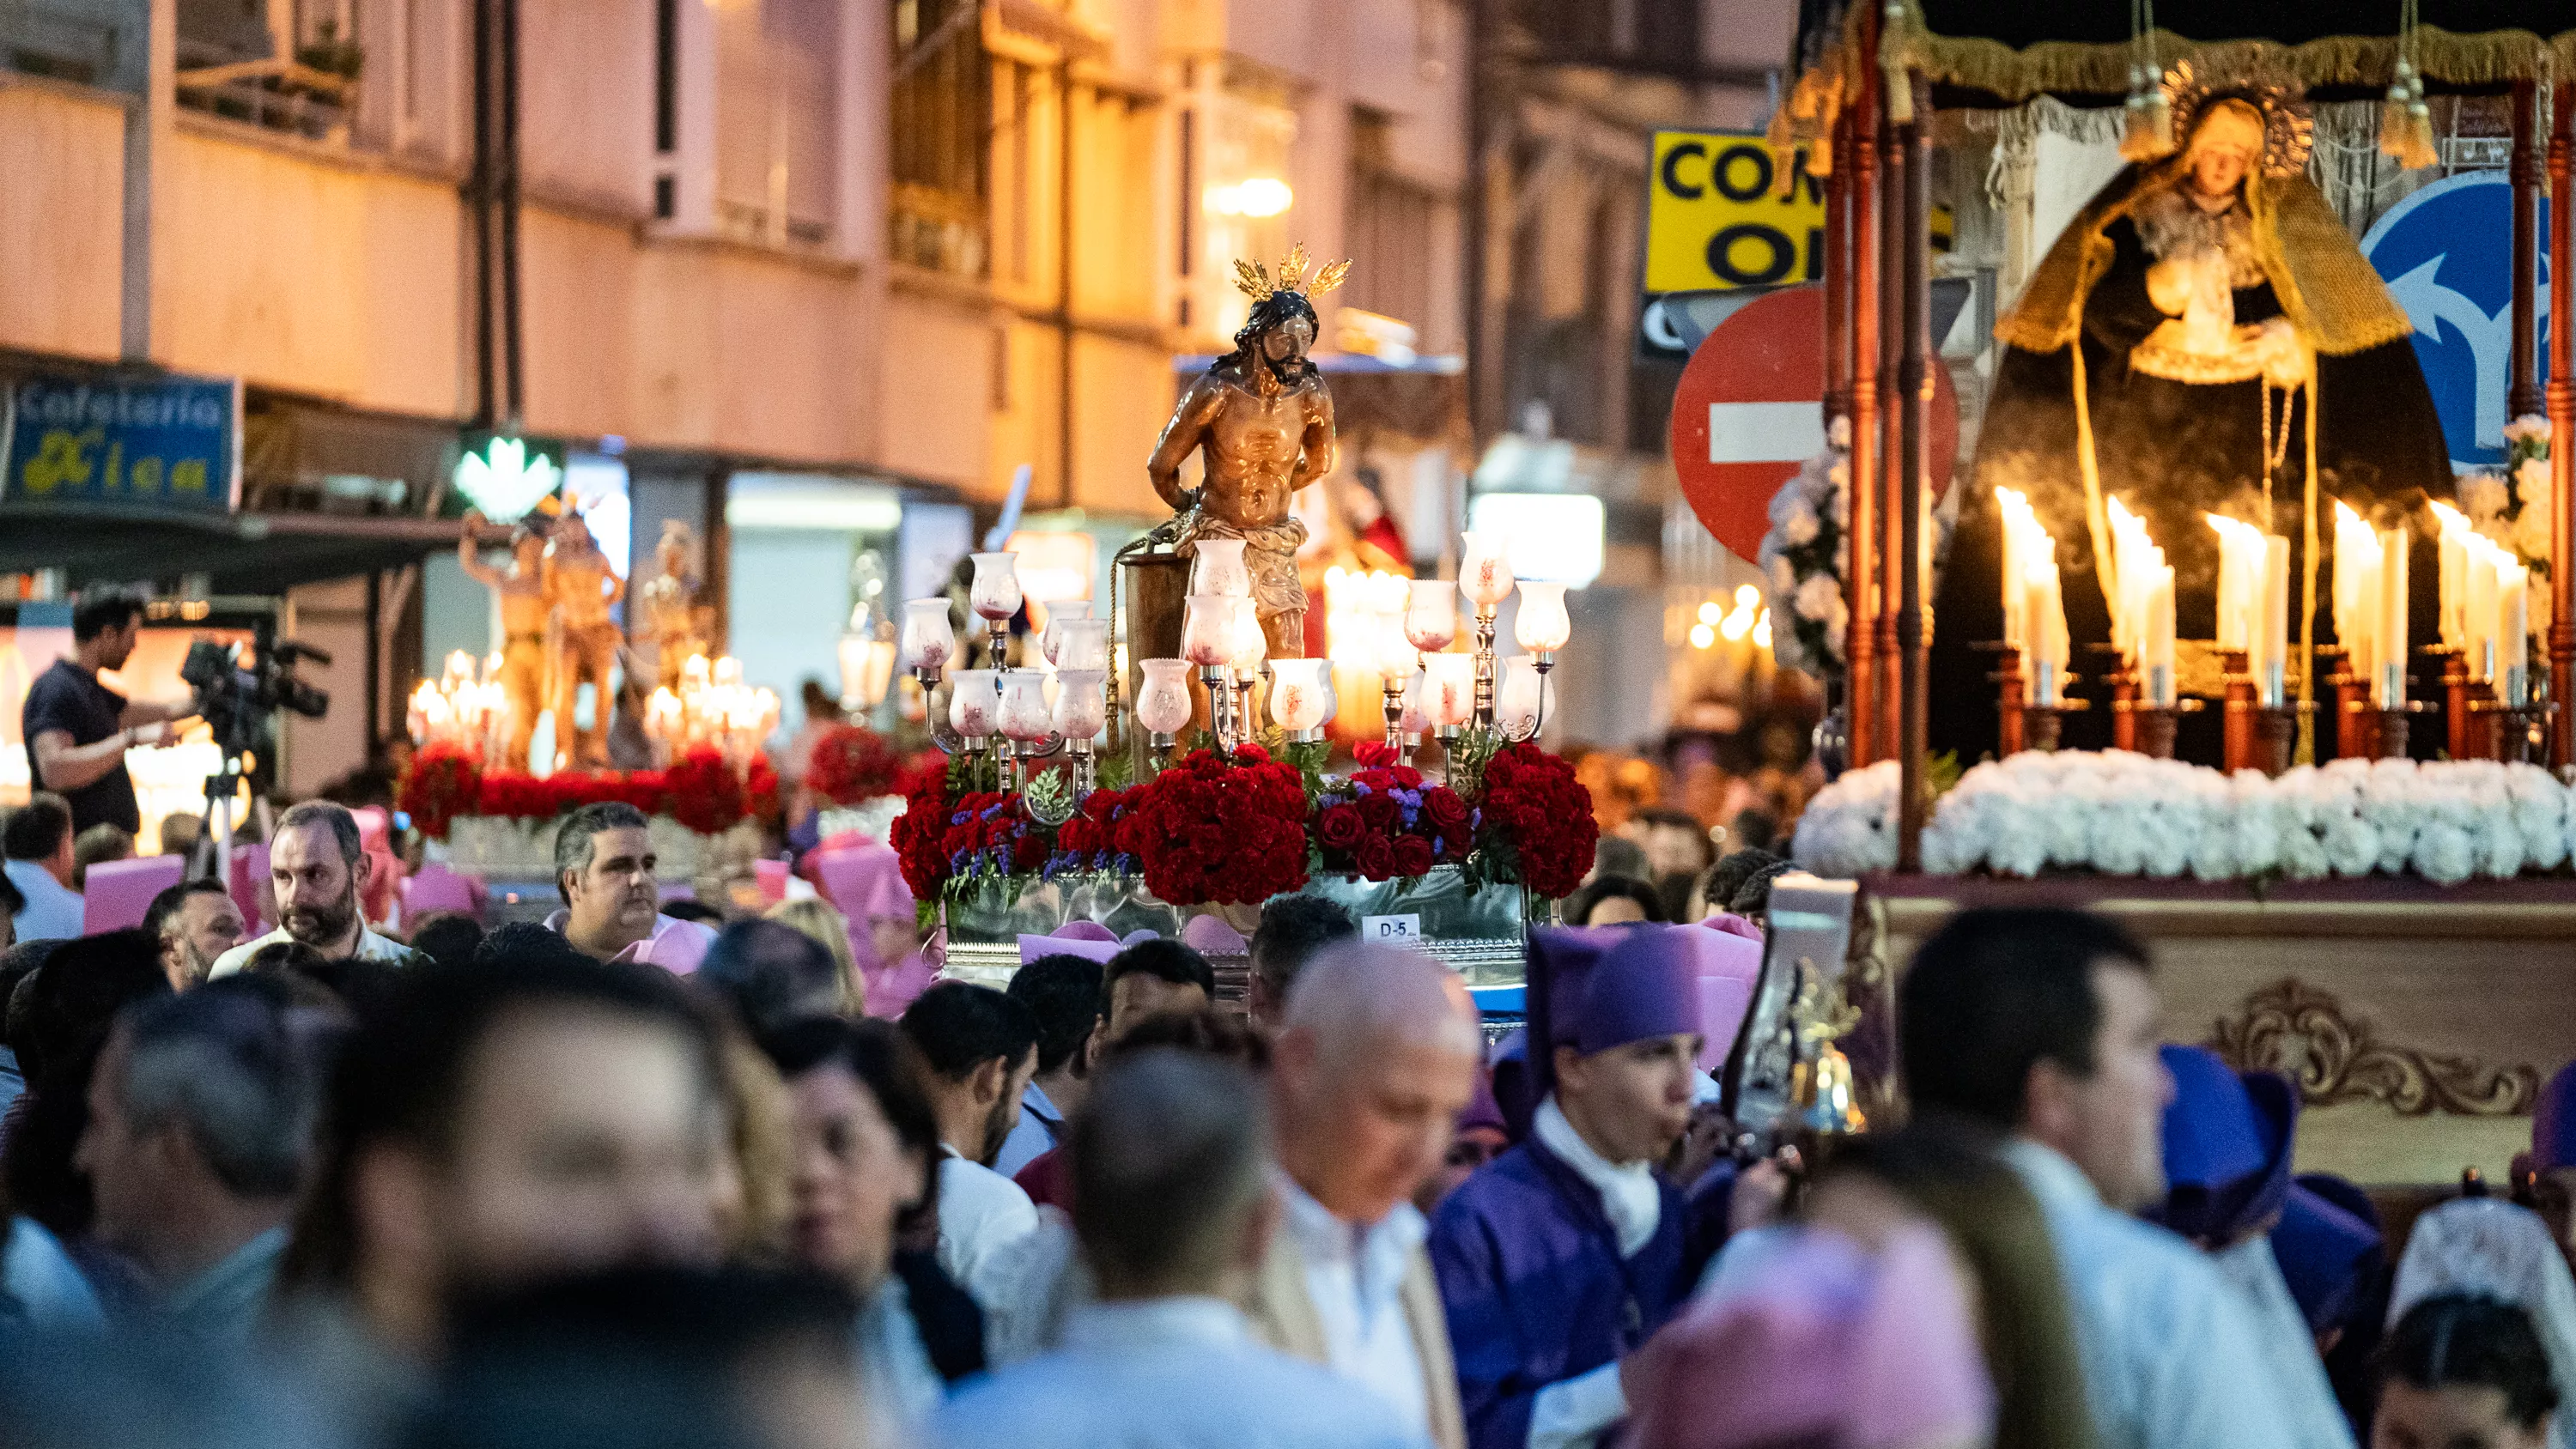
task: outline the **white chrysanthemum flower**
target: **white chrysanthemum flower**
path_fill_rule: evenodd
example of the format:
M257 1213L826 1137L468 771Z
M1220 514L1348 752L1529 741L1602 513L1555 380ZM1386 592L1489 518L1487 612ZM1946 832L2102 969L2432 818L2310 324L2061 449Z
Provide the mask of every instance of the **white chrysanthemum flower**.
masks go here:
M1794 568L1788 560L1775 554L1768 562L1769 582L1772 592L1775 596L1784 598L1794 593L1798 586Z
M2550 423L2543 414L2523 414L2504 425L2503 435L2508 445L2526 441L2548 442L2551 435Z
M1779 523L1780 535L1790 547L1799 547L1808 544L1818 536L1820 525L1814 509L1800 499Z
M2550 461L2544 457L2527 458L2514 472L2514 490L2516 498L2526 508L2534 506L2546 507L2551 497L2552 485Z
M1830 619L1834 609L1843 602L1839 582L1831 576L1819 573L1799 582L1794 593L1795 612L1803 618L1821 622Z
M2474 522L2482 523L2499 515L2510 501L2504 480L2499 474L2483 470L2460 475L2456 480L2455 489L2461 510Z
M2569 793L2547 769L2527 763L2508 765L2505 786L2515 830L2520 835L2527 868L2546 871L2555 869L2569 857L2565 822Z

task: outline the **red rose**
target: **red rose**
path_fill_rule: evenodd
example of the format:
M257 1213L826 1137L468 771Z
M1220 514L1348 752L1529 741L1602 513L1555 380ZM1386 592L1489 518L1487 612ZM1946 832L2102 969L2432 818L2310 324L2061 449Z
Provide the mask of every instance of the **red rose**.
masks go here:
M1359 797L1354 804L1355 809L1371 833L1383 833L1389 830L1400 817L1400 807L1390 796L1380 793Z
M1317 823L1318 841L1327 849L1345 851L1354 850L1367 832L1366 823L1358 810L1349 804L1330 806L1319 815Z
M1384 836L1372 835L1361 842L1356 851L1356 863L1361 873L1371 880L1384 880L1394 874L1393 853L1390 843Z
M1454 827L1463 826L1468 818L1468 808L1463 799L1447 787L1435 786L1422 791L1421 818L1426 821L1438 832L1447 833Z
M1354 758L1360 766L1370 769L1380 769L1393 765L1400 757L1400 752L1389 746L1382 740L1368 740L1356 744L1353 749Z
M1419 876L1430 870L1434 862L1434 853L1430 842L1418 836L1407 835L1394 839L1391 849L1392 874L1402 876Z
M1396 765L1391 768L1390 773L1396 786L1409 790L1422 788L1424 778L1418 770L1410 766Z

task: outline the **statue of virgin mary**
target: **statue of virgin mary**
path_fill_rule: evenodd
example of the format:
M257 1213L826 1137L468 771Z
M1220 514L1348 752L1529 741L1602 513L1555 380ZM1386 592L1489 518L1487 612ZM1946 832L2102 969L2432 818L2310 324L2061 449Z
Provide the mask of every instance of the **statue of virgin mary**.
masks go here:
M2294 581L2307 577L2308 522L2339 499L2393 527L2401 510L2450 493L2451 473L2437 415L2408 339L2411 323L2305 174L2311 122L2290 89L2278 85L2202 86L2184 63L2165 82L2182 147L2166 159L2123 167L2061 233L1997 332L2004 346L1936 606L1931 714L1932 745L1970 761L1995 748L1995 694L1975 681L1992 665L1974 646L2001 637L2000 532L1994 489L2023 491L2057 543L2076 671L2090 677L2112 665L2083 646L2110 638L2108 608L2094 554L2107 546L2107 500L2140 515L2176 570L2177 637L2207 642L2214 634L2218 540L2205 515L2230 515L2291 539ZM2218 762L2219 713L2185 717L2177 757ZM2111 717L2090 681L2073 692L2097 699L2094 711L2067 721L2066 745L2106 746ZM2182 644L2185 691L2215 682L2206 649ZM2431 591L2416 590L2416 638L2431 638ZM2293 582L2290 645L2296 670L2303 588ZM2315 622L2318 643L2331 636L2329 608ZM2429 555L2412 576L2431 579Z

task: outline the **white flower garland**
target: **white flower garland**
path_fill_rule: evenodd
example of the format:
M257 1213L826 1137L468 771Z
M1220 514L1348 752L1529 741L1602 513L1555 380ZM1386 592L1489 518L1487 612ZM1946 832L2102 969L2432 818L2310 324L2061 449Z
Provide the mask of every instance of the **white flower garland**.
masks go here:
M1927 874L1978 872L2028 879L2050 868L2126 876L2228 880L2276 874L2297 880L2411 873L2444 884L2557 869L2576 853L2576 793L2540 766L2479 761L2336 760L2322 767L2298 767L2273 780L2248 769L2231 777L2213 769L2125 752L2026 752L1975 766L1937 803L1921 840ZM1845 774L1808 803L1792 845L1799 864L1821 875L1847 877L1895 868L1898 765L1891 760Z

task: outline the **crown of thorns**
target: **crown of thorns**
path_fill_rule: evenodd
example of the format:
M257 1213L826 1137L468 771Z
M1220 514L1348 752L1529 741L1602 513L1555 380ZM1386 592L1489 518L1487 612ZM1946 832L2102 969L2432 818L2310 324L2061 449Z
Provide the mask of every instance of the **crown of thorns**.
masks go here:
M1310 261L1301 241L1294 246L1288 256L1279 262L1276 278L1260 264L1238 259L1235 263L1234 286L1257 304L1277 293L1298 293L1310 299L1337 289L1345 280L1350 264L1348 260L1332 262L1321 267L1309 281L1305 274Z

